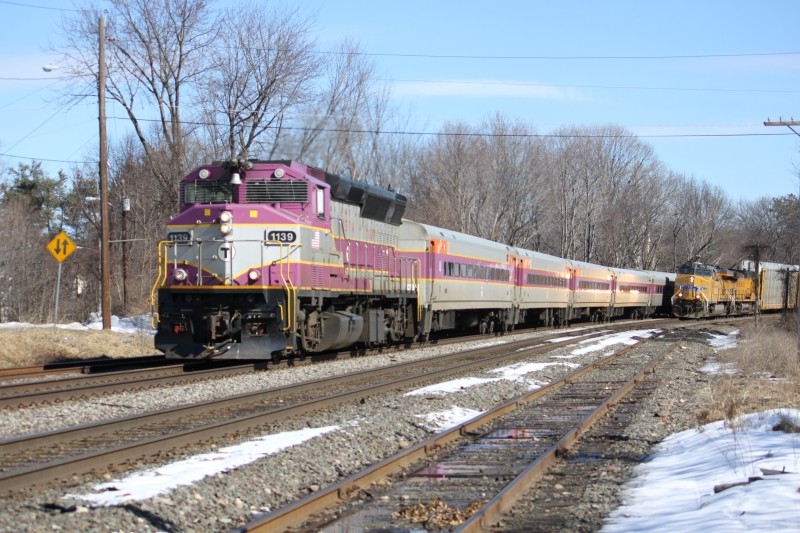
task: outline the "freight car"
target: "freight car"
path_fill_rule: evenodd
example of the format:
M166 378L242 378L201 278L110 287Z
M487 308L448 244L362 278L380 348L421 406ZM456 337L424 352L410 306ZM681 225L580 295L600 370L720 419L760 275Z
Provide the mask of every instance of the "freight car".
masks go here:
M427 337L433 332L447 330L504 332L523 324L566 324L576 319L601 320L652 315L669 303L674 274L627 270L562 259L403 219L407 198L395 192L339 176L292 161L263 161L238 159L202 166L184 177L180 186L180 212L167 223L165 240L158 244L159 272L152 291L157 323L155 346L173 358L267 359L299 353L311 353L357 345L376 346Z
M766 262L761 262L757 270L754 262L742 261L735 268L729 269L697 262L686 262L677 269L676 291L672 298L672 311L675 316L681 318L700 318L752 314L758 311L767 311L796 308L798 304L798 266Z

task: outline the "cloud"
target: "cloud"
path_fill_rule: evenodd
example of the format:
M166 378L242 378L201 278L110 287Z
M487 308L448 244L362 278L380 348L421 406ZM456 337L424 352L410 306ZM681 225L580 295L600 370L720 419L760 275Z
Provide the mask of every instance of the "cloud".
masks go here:
M447 80L435 81L413 80L397 80L392 83L393 92L399 96L420 97L473 97L484 98L507 97L528 98L544 100L585 100L590 99L586 93L573 87L561 86L536 82L525 82L506 80Z

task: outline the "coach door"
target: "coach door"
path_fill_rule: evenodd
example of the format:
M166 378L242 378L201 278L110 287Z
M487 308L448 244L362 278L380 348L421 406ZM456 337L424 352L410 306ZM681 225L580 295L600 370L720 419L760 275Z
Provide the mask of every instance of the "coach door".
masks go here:
M611 292L610 298L609 309L609 316L612 316L614 314L610 311L616 307L616 301L618 282L618 276L613 271L609 276L609 280Z
M428 245L427 264L425 278L429 281L430 301L433 302L436 300L436 293L434 292L436 288L437 273L442 276L446 276L446 266L443 262L448 250L448 245L447 241L438 239L430 239Z
M525 280L526 271L530 269L531 265L531 260L528 258L524 258L520 257L517 262L514 272L515 295L514 300L516 306L519 306L519 303L526 300L525 288L526 286L526 278Z
M568 302L568 306L570 309L573 308L576 302L576 292L578 288L578 277L579 273L577 269L572 267L568 267L567 271L569 276L568 285L569 295Z

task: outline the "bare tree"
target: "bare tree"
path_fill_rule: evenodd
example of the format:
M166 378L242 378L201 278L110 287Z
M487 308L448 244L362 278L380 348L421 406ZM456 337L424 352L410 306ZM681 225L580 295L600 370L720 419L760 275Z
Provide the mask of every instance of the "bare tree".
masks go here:
M293 122L298 126L295 134L288 133L283 143L294 147L294 152L303 160L316 161L332 171L346 173L355 178L352 167L347 173L347 164L339 158L339 153L346 151L352 137L359 134L369 113L368 106L370 87L374 73L374 64L365 57L356 42L345 38L330 55L333 60L326 64L316 94L300 112L300 119Z
M776 256L776 261L795 264L800 263L800 227L800 199L796 196L792 194L770 200L770 209L774 214L775 218Z
M368 58L352 40L345 39L328 55L333 59L325 65L325 70L316 84L319 88L309 102L295 113L295 119L284 121L271 154L300 159L310 164L359 180L387 187L401 187L408 182L408 170L412 159L409 155L419 141L419 136L398 135L393 132L404 130L408 120L406 115L391 103L388 87L376 83L374 62Z
M765 196L753 201L740 201L735 211L737 226L741 235L741 243L746 247L756 246L762 249L776 250L779 235L778 230L780 223L777 212L772 209L773 201Z
M673 196L676 210L685 215L686 221L677 240L679 248L678 257L683 256L683 260L678 261L699 259L710 263L718 263L722 257L723 253L719 246L719 238L724 229L729 225L732 215L730 201L721 188L691 178L684 180L674 192Z
M268 154L288 113L296 111L313 96L313 81L319 74L321 63L313 48L310 19L301 15L298 9L273 9L269 11L262 5L251 4L246 6L236 5L226 11L221 22L222 26L231 29L218 35L217 46L211 49L211 67L204 77L201 93L205 95L205 116L210 137L217 154L233 157L246 157L253 152L258 151Z
M777 221L775 216L775 212L770 209L771 202L769 198L764 197L752 202L740 202L736 211L737 225L740 229L740 240L737 249L745 257L753 262L754 266L753 270L758 273L761 269L760 264L771 256L775 251ZM759 319L759 312L761 285L761 276L757 275L754 280L756 307L755 321L757 325Z
M478 205L481 188L480 177L475 164L475 136L470 127L464 124L446 124L420 157L421 164L418 171L412 178L412 185L417 196L424 198L425 202L418 202L408 214L410 218L452 229L457 231L470 233L471 227L471 218Z
M37 208L31 196L22 194L18 195L3 195L3 200L0 204L0 224L7 228L13 228L14 239L5 239L0 242L0 315L4 321L20 321L45 322L52 313L52 304L54 296L56 262L46 249L46 245L53 236L46 231L48 223L41 209Z
M543 181L542 162L544 147L529 126L521 123L512 124L499 114L482 125L484 135L475 140L478 171L484 178L480 209L473 213L473 224L483 237L510 245L528 245L535 240L538 232L539 211L538 206L541 187Z
M555 238L549 239L551 245L547 251L561 257L575 259L579 249L579 218L583 208L583 197L580 193L579 175L582 165L580 144L585 141L579 137L576 128L559 129L549 140L548 149L550 158L549 171L550 175L547 205L552 206L548 213L550 232Z
M107 95L124 109L143 148L151 171L158 181L167 202L177 204L177 182L187 165L185 158L186 136L183 107L189 104L190 88L209 68L206 59L221 27L206 0L109 0L107 40ZM90 4L76 15L65 18L62 26L65 44L59 51L63 54L65 70L75 80L68 92L76 99L96 94L98 70L97 39L99 8ZM154 113L159 117L155 123L146 118Z
M669 188L664 186L664 173L660 162L651 146L645 144L621 128L607 127L597 142L602 141L602 148L598 153L602 175L600 193L602 200L599 213L596 257L601 263L616 266L634 268L654 268L658 258L657 250L663 236L662 215L665 207L669 205Z

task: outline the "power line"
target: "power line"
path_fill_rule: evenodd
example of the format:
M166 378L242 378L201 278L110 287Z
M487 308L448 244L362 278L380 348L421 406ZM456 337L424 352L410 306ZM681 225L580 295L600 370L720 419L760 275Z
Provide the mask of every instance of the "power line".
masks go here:
M699 92L744 93L792 94L800 93L800 90L760 89L748 88L706 88L627 86L580 84L568 84L525 82L465 80L436 80L376 78L377 81L382 81L396 83L456 84L463 85L473 85L523 87L542 87L588 89L625 90L654 91ZM49 77L0 77L1 81L36 81L70 79L66 76Z
M32 160L45 162L66 163L77 163L84 164L97 163L97 160L91 161L65 160L57 159L50 159L37 157L25 156L7 153L0 153L0 156L13 158L16 159Z
M388 135L430 136L443 137L478 137L501 138L648 138L729 138L791 136L793 133L715 133L703 134L699 133L691 134L631 134L627 135L589 134L561 134L545 133L496 134L477 132L440 132L418 131L323 128L289 127L283 125L280 129L298 131L319 131L333 133ZM41 161L64 163L77 163L84 164L94 163L98 161L48 159L1 152L0 156ZM191 125L219 125L214 123L190 121L181 121L182 124ZM160 119L138 119L142 121L158 122ZM129 120L125 117L107 117L118 120Z
M21 143L42 127L57 115L63 111L59 109L49 117L12 145L9 149L12 149Z
M58 11L67 12L78 12L81 10L65 8L60 8L48 6L36 5L27 3L7 1L5 0L0 0L0 4L4 4L30 8Z
M448 54L412 53L386 52L332 51L310 50L310 52L322 55L354 55L372 57L389 57L412 58L441 59L499 60L544 60L553 61L566 60L570 61L577 60L663 60L686 59L730 58L763 57L800 55L800 51L780 52L758 52L703 54L634 55L605 56L601 55L492 55ZM78 9L61 8L4 0L0 0L0 4L15 5L15 6L66 12L82 12ZM277 51L293 51L289 49L275 49Z
M683 59L732 58L800 55L800 52L774 52L752 53L706 54L680 55L614 56L511 56L457 55L435 54L386 53L350 52L324 51L314 51L319 54L338 55L347 54L369 56L418 58L447 59L468 59L491 60L660 60Z
M0 80L5 81L44 81L51 80L70 79L65 76L48 76L46 77L0 77Z
M495 134L484 132L451 132L387 130L333 128L322 128L298 126L284 126L270 126L265 129L280 129L294 131L317 131L333 133L355 133L380 135L384 134L399 135L434 136L469 136L492 137L569 138L674 138L685 137L689 138L696 137L746 137L779 136L790 135L785 133L715 133L703 134L699 133L675 134L649 134L641 135L637 134L621 135L595 134L568 134L538 133L504 134ZM193 126L218 126L225 127L229 124L206 121L198 121L180 120L179 124ZM138 118L142 122L161 122L161 119ZM130 117L109 116L110 119L128 121ZM672 125L649 125L649 127L675 127Z
M800 90L745 89L703 88L671 87L622 86L594 85L581 85L546 83L520 82L492 81L452 80L429 80L407 79L376 78L380 81L408 83L453 84L498 86L543 87L568 88L604 89L623 90L666 91L707 92L778 93L800 93Z
M340 51L336 50L312 50L307 52L320 55L347 56L383 57L426 59L486 60L513 60L573 61L638 60L665 60L688 59L739 58L764 57L778 57L800 55L800 51L758 52L707 54L643 55L596 56L590 55L555 55L549 56L527 55L483 55L385 52ZM280 48L245 47L247 50L290 53L296 51L290 48ZM136 44L139 42L117 39L116 43L123 44L127 42ZM211 45L216 48L223 49L223 45Z

